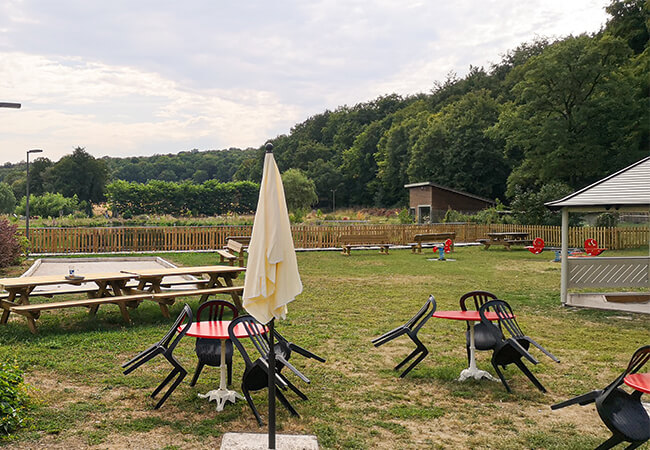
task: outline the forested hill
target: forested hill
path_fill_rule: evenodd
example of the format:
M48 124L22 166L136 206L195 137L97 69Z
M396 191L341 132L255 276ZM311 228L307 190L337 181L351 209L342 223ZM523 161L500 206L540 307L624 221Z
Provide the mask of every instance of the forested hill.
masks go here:
M449 76L447 80L435 83L430 92L404 98L393 94L351 107L345 106L313 116L293 127L289 134L271 139L279 169L299 168L315 182L320 207L331 207L332 191L336 192L336 206L404 206L407 194L403 184L429 181L508 203L522 191L552 199L597 180L650 154L650 52L648 45L649 2L642 0L614 0L607 9L610 18L605 28L590 35L571 36L553 41L543 39L523 44L505 54L500 61L487 68L472 67L464 78ZM199 183L209 179L260 181L264 148L184 152L175 155L129 158L103 158L109 179L144 182L153 179L172 181L190 180ZM8 173L17 167L0 168L0 179L12 183ZM48 180L47 161L42 161L44 180Z

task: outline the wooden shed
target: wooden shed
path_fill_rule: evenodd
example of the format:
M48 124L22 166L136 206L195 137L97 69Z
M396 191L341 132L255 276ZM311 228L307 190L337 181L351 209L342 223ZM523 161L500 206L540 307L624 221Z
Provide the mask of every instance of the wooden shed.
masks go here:
M452 209L467 214L473 214L486 208L494 206L496 202L469 193L443 186L430 182L421 182L404 185L409 191L409 206L410 212L416 219L416 223L428 223L439 222L445 215L448 209Z

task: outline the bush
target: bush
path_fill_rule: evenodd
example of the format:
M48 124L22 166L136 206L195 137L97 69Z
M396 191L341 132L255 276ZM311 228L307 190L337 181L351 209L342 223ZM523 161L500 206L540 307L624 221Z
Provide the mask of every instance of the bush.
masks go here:
M65 197L59 193L45 193L41 196L36 196L30 195L30 216L57 217L71 214L79 210L80 206L76 194L73 198ZM25 215L26 211L26 199L24 196L20 204L16 209L16 213L20 215Z
M3 361L0 365L0 434L9 434L24 424L26 419L27 397L24 384L22 371L16 366Z
M0 221L0 268L10 266L18 263L22 252L21 237L17 235L17 225L10 224L8 220L2 218Z

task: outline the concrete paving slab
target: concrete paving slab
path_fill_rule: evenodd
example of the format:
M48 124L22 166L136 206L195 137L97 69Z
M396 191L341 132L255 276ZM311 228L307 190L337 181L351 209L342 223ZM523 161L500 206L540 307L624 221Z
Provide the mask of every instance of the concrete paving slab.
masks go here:
M222 439L221 450L255 450L268 449L268 434L264 433L225 433ZM319 448L316 436L310 435L288 435L278 434L276 437L276 450L318 450Z

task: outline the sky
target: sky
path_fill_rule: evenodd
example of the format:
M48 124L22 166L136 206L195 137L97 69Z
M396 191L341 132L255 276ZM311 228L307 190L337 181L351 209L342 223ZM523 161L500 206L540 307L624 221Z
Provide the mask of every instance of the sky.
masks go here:
M436 81L444 81L451 72L462 78L471 65L488 68L510 49L540 37L554 38L598 31L608 20L604 8L611 0L457 0L453 1L399 0L276 0L272 1L164 0L0 0L0 102L22 103L22 109L0 108L0 163L25 161L25 151L39 147L53 162L81 146L94 157L122 157L174 153L190 150L258 147L311 116L344 105L350 106L394 93L404 96L430 91Z

